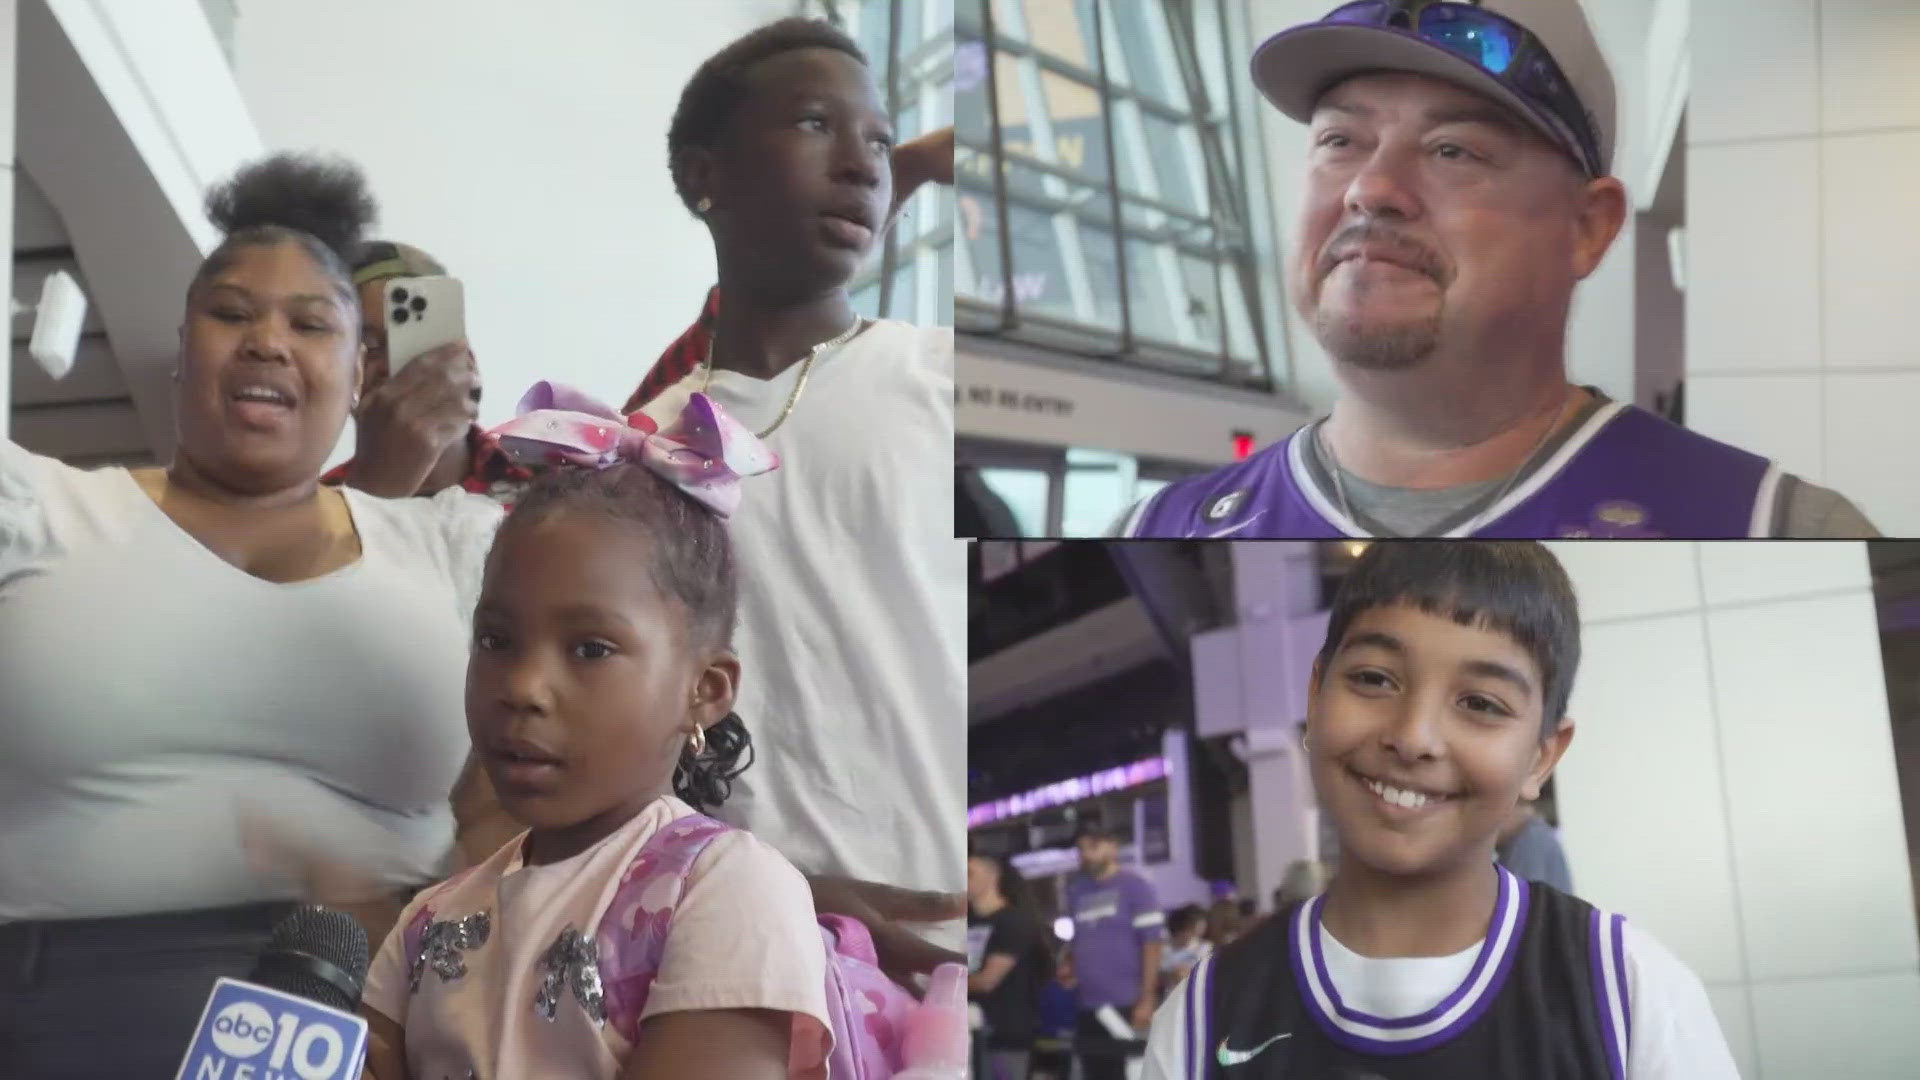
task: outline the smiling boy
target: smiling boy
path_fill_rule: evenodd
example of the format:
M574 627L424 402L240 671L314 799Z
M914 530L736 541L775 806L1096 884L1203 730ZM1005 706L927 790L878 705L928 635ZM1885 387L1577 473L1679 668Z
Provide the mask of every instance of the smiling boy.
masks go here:
M1292 906L1202 963L1157 1013L1149 1037L1147 1079L1478 1080L1720 1080L1738 1075L1699 979L1664 947L1624 919L1543 885L1525 881L1493 863L1495 844L1516 804L1536 798L1575 733L1566 709L1580 650L1577 600L1562 566L1539 544L1456 541L1375 543L1358 561L1335 600L1309 691L1305 749L1315 791L1338 831L1341 856L1326 894Z

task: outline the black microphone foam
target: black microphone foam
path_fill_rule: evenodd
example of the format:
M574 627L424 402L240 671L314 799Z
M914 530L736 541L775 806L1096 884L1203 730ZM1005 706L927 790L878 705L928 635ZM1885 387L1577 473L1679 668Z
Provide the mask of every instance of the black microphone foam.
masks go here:
M356 1012L370 961L368 937L358 921L348 914L318 906L302 906L277 924L247 981L289 993L344 1011Z

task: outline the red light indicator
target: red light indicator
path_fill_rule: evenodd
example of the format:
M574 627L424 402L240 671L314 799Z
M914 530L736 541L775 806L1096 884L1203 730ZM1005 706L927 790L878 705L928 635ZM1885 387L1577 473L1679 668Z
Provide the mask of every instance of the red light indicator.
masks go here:
M1255 449L1254 438L1251 433L1242 431L1234 431L1231 436L1235 461L1244 460L1250 457Z

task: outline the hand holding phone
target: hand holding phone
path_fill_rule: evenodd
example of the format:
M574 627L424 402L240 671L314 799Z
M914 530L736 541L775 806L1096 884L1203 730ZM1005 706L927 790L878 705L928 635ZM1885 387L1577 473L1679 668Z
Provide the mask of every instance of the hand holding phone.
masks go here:
M356 456L347 482L361 490L388 498L414 495L449 454L466 461L466 434L477 418L480 382L473 356L463 340L431 349L366 393L356 414ZM471 463L449 465L464 470Z
M389 374L397 374L406 366L432 350L463 341L466 336L464 320L464 290L461 281L450 276L393 278L383 283L382 294Z

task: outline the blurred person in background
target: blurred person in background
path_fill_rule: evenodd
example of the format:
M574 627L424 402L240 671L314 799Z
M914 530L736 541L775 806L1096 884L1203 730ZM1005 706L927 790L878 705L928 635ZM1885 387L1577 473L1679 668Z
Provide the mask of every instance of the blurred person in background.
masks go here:
M1567 893L1573 893L1570 870L1557 831L1538 811L1534 802L1522 801L1517 804L1501 830L1496 847L1496 860L1522 878L1545 883Z
M1123 1080L1129 1046L1098 1019L1102 1009L1113 1009L1122 1023L1131 1025L1137 1039L1143 1039L1159 999L1160 960L1165 946L1165 919L1149 881L1120 867L1118 834L1109 827L1092 822L1081 825L1076 840L1082 869L1068 878L1065 888L1067 910L1075 926L1071 946L1078 987L1078 1043L1086 1080Z
M325 482L346 484L381 496L431 495L454 486L506 502L529 482L532 476L484 438L477 420L482 384L473 353L465 341L436 348L416 357L401 357L397 375L389 355L384 312L384 287L396 278L446 276L447 268L426 252L406 244L380 240L363 244L353 263L353 279L361 309L361 336L367 354L355 413L355 456L326 475Z
M1039 1027L1041 993L1053 974L1053 943L1034 906L1028 883L1007 858L974 854L968 859L969 943L970 972L968 997L980 1006L986 1023L984 1080L1026 1080Z
M1274 894L1274 914L1283 911L1290 904L1308 899L1323 892L1331 876L1327 866L1319 860L1302 860L1291 862Z
M1206 939L1213 950L1236 940L1245 929L1248 921L1242 912L1240 901L1224 898L1215 901L1208 910L1206 920Z
M1206 940L1207 918L1205 909L1196 904L1188 904L1168 913L1166 925L1169 939L1161 961L1160 993L1162 998L1181 982L1198 962L1211 952L1212 945Z
M1053 950L1055 974L1042 986L1038 1023L1038 1031L1031 1063L1030 1080L1071 1080L1075 1067L1073 1048L1078 1021L1077 979L1073 968L1070 945L1063 943Z

